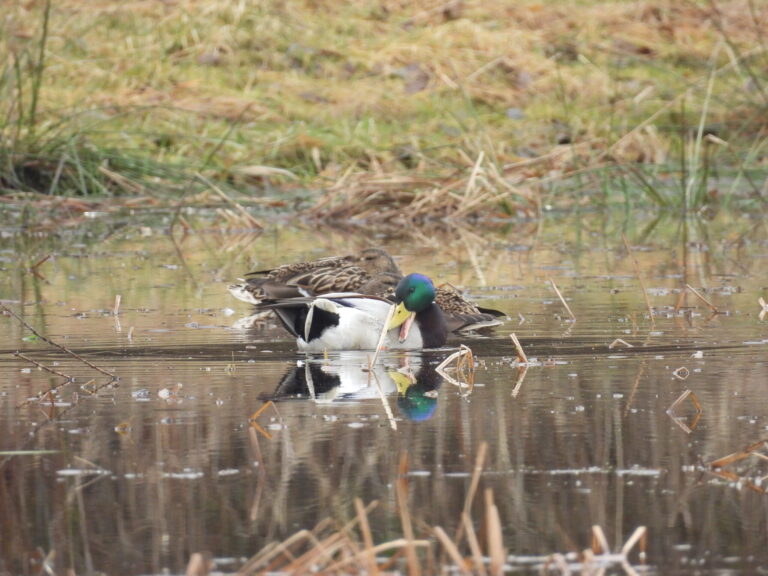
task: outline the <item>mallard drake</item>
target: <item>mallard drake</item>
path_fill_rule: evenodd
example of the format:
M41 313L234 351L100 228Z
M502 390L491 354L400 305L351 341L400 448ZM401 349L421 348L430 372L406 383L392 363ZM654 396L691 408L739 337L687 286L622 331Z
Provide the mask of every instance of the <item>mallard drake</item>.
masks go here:
M394 260L386 251L376 248L367 248L356 254L284 265L275 268L250 272L241 283L230 285L229 292L240 300L257 305L264 299L279 299L342 292L352 292L393 300L395 288L403 275ZM458 290L447 284L436 288L436 302L443 312L450 332L500 325L499 317L506 316L501 311L480 307L465 299Z
M287 330L296 337L299 350L307 352L318 352L334 350L376 349L393 302L374 296L352 293L335 293L321 296L309 296L280 299L264 299L256 309L273 310ZM442 346L446 342L448 331L444 315L435 302L435 289L431 280L422 274L410 274L401 279L396 286L394 300L395 310L388 323L384 346L388 348L407 349L435 348Z

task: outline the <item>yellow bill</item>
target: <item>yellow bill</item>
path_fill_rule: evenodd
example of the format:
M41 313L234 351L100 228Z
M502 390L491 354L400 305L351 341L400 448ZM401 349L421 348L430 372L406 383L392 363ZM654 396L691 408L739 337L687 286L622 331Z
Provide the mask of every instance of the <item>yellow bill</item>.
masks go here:
M403 302L396 305L396 307L387 329L390 330L402 326L400 331L399 338L400 342L402 342L407 338L410 327L415 317L415 313L408 311Z

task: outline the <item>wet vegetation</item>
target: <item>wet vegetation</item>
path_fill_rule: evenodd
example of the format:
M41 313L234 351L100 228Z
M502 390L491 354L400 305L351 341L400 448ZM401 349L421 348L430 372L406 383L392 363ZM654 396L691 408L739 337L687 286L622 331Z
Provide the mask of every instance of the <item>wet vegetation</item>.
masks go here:
M404 212L416 218L535 214L546 204L643 201L665 208L700 209L704 204L748 200L763 206L768 85L766 79L768 15L764 4L750 0L627 3L602 1L488 3L450 2L348 2L330 10L313 2L261 2L257 4L211 0L179 3L40 1L12 5L0 30L0 88L4 109L0 119L0 177L6 201L56 195L108 198L139 197L158 203L182 197L210 203L214 184L241 203L270 201L321 218L393 219Z

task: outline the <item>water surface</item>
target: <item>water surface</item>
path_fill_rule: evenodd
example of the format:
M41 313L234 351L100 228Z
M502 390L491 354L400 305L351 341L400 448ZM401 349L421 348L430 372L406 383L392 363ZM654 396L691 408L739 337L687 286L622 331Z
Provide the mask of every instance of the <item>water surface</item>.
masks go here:
M419 538L438 525L452 535L458 526L478 449L486 442L489 450L471 515L479 527L484 515L483 490L491 488L499 510L509 571L534 574L548 555L582 550L590 546L592 525L600 525L615 549L640 525L649 529L645 567L634 550L629 559L640 570L657 574L752 574L768 569L766 467L758 453L732 463L726 475L714 473L709 463L768 438L768 318L760 320L758 299L768 293L768 235L762 219L724 213L707 222L586 214L486 227L399 231L350 231L283 225L259 234L223 229L214 214L189 212L190 232L168 234L169 213L99 215L54 232L28 234L8 227L0 239L0 299L44 335L119 377L116 382L39 340L11 316L0 316L0 504L1 567L12 574L34 573L29 560L47 555L56 572L123 574L183 573L191 553L208 552L221 572L233 571L271 541L284 539L327 518L342 522L355 517L354 498L380 501L370 520L376 543L402 537L395 490L401 456L408 454L409 509ZM488 332L453 337L445 349L422 354L384 354L376 371L364 371L367 355L341 354L307 361L273 319L241 327L249 308L229 296L225 286L243 272L286 262L351 252L370 245L382 246L398 257L401 267L465 288L472 299L510 315L503 325ZM471 348L477 361L470 388L443 380L434 367L463 343ZM16 350L77 380L71 384L13 355ZM621 232L628 237L654 312L652 319ZM509 334L518 335L532 365L521 370ZM554 280L577 318L573 322L552 288ZM703 294L719 313L683 287L688 284ZM249 418L270 399L276 401L253 422ZM670 414L670 406L687 390L693 393Z

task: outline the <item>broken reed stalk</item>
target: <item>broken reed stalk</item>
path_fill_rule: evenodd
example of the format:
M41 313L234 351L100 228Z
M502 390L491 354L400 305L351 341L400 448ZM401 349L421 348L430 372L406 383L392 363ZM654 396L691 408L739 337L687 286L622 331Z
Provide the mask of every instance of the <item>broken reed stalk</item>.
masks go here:
M488 446L487 442L483 441L479 446L475 461L469 489L467 492L462 513L469 517L472 503L476 494L486 457ZM464 525L459 523L454 539L455 543L460 543L463 536Z
M698 291L686 282L685 287L689 290L710 308L710 310L716 314L719 314L720 312L717 307L713 304Z
M460 573L467 576L471 576L472 572L466 567L464 560L455 543L452 541L441 527L435 526L433 531Z
M114 380L118 379L116 375L95 365L76 353L44 336L37 331L14 311L0 302L0 307L10 315L17 319L20 323L37 337L52 346L59 349L69 355L91 368L99 372L108 376Z
M491 488L486 488L485 492L486 514L486 525L488 544L488 554L490 558L490 573L494 576L501 576L504 571L505 552L503 546L503 537L499 512L494 500L493 491Z
M515 346L517 353L518 357L517 358L519 363L528 364L528 360L526 355L515 333L511 333L510 336Z
M226 202L233 206L236 211L240 213L247 223L257 229L263 230L264 226L239 203L231 199L227 194L208 179L199 173L194 175L201 181L208 186L222 198Z
M407 542L406 549L406 554L408 566L408 572L409 576L420 576L421 570L414 543L415 539L408 504L408 482L407 478L408 468L408 454L406 450L401 456L396 485L396 493L399 513L404 535Z
M573 321L576 321L576 318L569 306L565 300L553 279L549 278L548 280L565 308Z
M605 554L610 554L610 547L604 532L600 525L592 525L592 540L591 549L596 555Z
M118 294L115 297L115 301L113 309L113 314L114 316L118 316L121 302L121 296L122 295Z
M364 544L368 566L368 573L374 576L378 574L378 568L375 555L373 552L373 540L367 515L363 504L361 498L355 498L354 502L359 522Z
M462 513L462 524L466 533L467 541L469 545L474 565L474 570L481 576L487 576L482 551L470 516L466 513Z
M622 233L622 238L626 249L631 260L642 291L647 309L650 317L651 322L655 327L655 321L653 311L645 285L641 275L639 265L632 251L625 233Z

